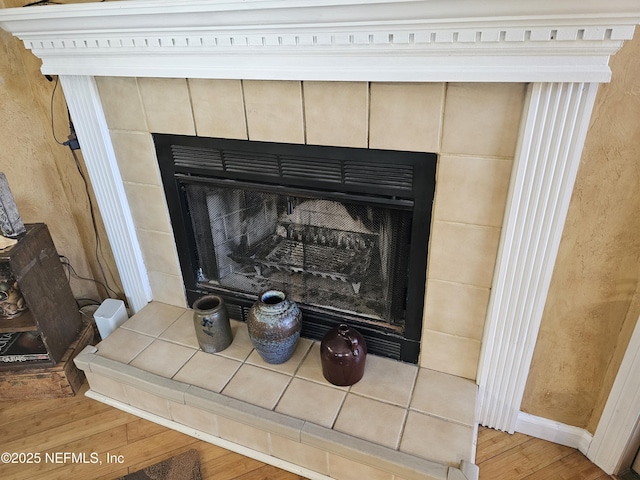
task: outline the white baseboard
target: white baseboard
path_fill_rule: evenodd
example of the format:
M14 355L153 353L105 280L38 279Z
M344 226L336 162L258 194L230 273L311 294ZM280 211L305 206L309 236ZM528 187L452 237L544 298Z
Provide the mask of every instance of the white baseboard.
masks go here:
M537 438L578 449L581 453L586 454L594 436L585 429L568 425L555 421L525 413L526 412L519 412L516 424L515 431Z

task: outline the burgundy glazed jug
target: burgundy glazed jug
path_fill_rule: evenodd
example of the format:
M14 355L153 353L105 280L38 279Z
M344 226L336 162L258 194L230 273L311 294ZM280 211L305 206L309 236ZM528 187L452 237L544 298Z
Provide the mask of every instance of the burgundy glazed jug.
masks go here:
M355 384L363 377L367 350L365 340L359 332L345 324L341 324L327 332L321 342L321 362L323 375L327 381L338 386L349 386Z

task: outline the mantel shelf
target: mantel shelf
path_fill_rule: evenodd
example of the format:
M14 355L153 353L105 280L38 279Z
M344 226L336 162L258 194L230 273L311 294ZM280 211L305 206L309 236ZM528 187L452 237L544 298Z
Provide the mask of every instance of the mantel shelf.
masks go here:
M14 34L43 61L42 72L48 74L170 77L267 79L272 80L518 82L605 82L610 80L609 59L633 33L640 16L638 3L627 0L613 0L609 2L564 0L528 3L493 0L479 3L471 0L463 2L401 0L301 1L249 1L232 3L220 0L179 1L145 0L71 4L0 10L0 27Z

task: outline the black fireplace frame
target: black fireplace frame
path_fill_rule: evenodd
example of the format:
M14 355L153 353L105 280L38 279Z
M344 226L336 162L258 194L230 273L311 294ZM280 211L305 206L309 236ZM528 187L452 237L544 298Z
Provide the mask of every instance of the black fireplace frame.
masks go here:
M339 200L357 198L359 202L410 210L412 214L409 257L406 287L406 310L404 327L400 332L397 328L374 326L356 317L335 314L300 304L304 316L302 336L318 340L331 328L346 321L364 335L370 353L417 364L420 348L425 289L428 246L435 189L437 155L432 153L279 143L154 133L153 137L189 306L202 295L213 292L224 298L232 318L245 321L249 309L258 297L208 286L204 290L198 281L198 260L184 185L191 183L204 183L237 188L251 188L278 193ZM223 152L233 152L233 158L227 158Z

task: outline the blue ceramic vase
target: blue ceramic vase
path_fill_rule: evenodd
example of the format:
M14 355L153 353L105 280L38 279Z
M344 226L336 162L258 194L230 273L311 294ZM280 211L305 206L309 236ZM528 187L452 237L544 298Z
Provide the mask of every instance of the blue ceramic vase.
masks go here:
M292 356L299 338L302 324L302 315L296 303L288 299L283 291L275 290L269 290L259 295L258 300L250 309L247 321L248 333L254 347L265 362L272 364L284 363Z

